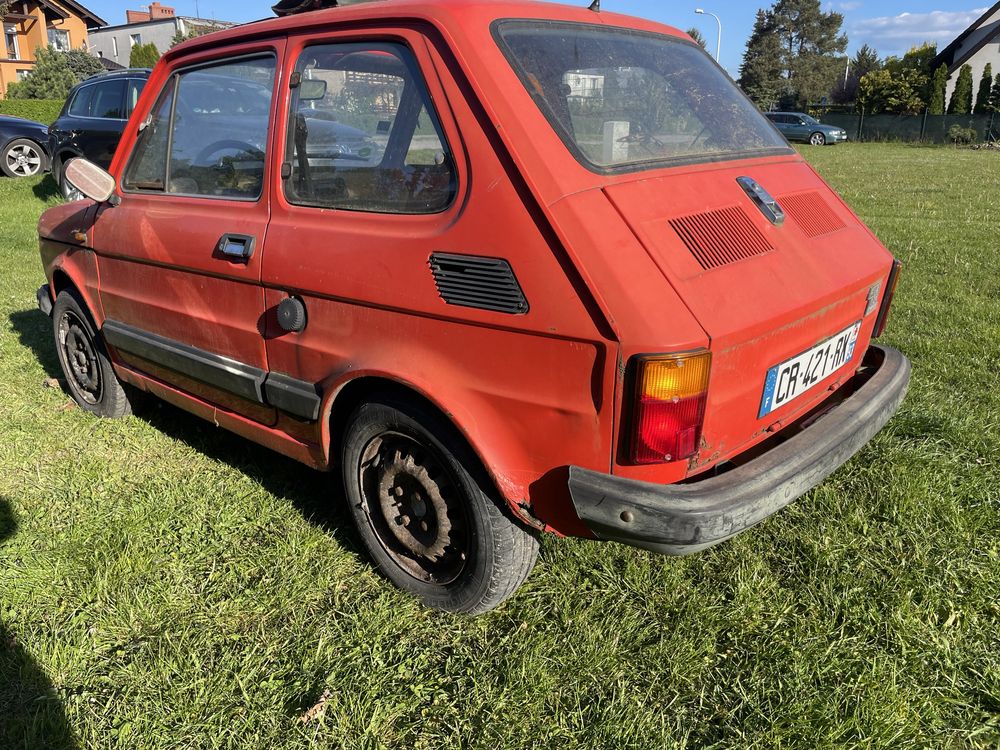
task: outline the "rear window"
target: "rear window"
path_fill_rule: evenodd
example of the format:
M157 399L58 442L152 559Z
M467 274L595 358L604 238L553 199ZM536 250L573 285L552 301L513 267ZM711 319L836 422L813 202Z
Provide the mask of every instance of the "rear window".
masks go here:
M715 63L697 45L667 36L630 30L571 23L510 20L497 22L493 28L500 46L534 100L578 160L595 171L629 171L658 165L741 158L789 152L785 141Z

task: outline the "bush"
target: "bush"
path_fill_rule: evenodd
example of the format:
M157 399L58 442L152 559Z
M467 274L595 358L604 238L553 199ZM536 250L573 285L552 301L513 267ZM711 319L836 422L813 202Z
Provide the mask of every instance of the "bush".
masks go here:
M129 68L153 68L161 56L155 44L151 43L134 45L131 50L130 55Z
M950 127L948 131L948 137L955 145L968 145L978 140L978 132L973 128L968 128L955 124Z
M35 66L22 81L9 85L7 92L7 99L64 99L69 91L79 80L69 65L66 54L49 47L35 50Z
M60 114L64 101L56 99L7 99L0 101L0 114L15 116L37 121L47 125L52 123Z

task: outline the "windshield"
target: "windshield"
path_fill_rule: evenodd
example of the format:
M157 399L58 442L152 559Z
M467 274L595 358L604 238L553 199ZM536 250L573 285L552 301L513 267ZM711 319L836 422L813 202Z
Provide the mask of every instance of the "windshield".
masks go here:
M691 162L747 157L789 151L784 139L698 46L672 37L630 30L569 23L507 20L494 26L502 49L540 108L577 158L586 166L599 171L617 171L654 166L656 162Z

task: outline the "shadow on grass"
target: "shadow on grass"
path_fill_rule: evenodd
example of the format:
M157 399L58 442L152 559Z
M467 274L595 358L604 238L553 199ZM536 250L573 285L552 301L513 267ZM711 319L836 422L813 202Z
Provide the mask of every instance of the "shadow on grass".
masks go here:
M31 350L44 368L48 377L61 379L62 375L54 346L52 322L38 308L16 311L10 315L9 319L13 330L17 333L20 343Z
M320 528L345 548L357 554L368 564L346 508L339 472L321 472L209 423L179 408L155 398L143 396L135 408L135 416L167 435L186 444L200 453L227 464L253 479L277 497L287 500L306 520Z
M48 678L18 642L15 634L0 620L0 748L44 748L54 750L78 747L73 732L65 716L61 702ZM0 495L0 545L17 530L17 519L7 499Z
M51 174L46 174L46 176L37 184L32 187L33 194L40 200L47 201L52 198L62 196L57 184Z

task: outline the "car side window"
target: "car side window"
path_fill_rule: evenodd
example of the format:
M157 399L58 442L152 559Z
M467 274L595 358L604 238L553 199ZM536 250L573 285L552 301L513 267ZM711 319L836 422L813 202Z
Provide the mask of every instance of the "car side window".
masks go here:
M131 115L138 101L139 96L146 82L145 79L129 79L128 84L126 105L127 115Z
M193 196L250 200L257 200L262 192L268 133L276 64L274 55L218 63L176 73L169 79L141 133L126 171L124 185L126 190L163 192Z
M451 203L457 187L453 160L414 56L404 45L393 43L344 43L308 47L297 60L290 104L284 187L286 197L292 204L381 213L423 214L442 211Z
M85 86L78 90L69 109L68 114L75 117L122 119L125 81L119 79Z

